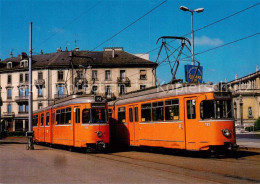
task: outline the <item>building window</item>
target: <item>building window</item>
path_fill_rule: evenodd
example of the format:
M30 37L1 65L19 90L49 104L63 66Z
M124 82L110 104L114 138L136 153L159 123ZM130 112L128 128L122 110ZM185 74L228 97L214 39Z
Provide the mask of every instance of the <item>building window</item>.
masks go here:
M42 103L38 103L38 109L42 109L43 108L43 104Z
M24 62L22 60L20 63L20 67L24 67Z
M97 80L97 70L93 70L92 73L92 80Z
M28 104L26 104L25 107L25 112L28 113Z
M26 61L28 60L24 61L24 67L28 67L28 61Z
M19 113L20 113L24 112L23 107L23 105L19 105Z
M7 65L7 69L11 69L12 67L12 62L8 62Z
M147 74L146 70L140 70L140 80L146 80L147 78Z
M106 70L105 73L105 80L111 80L111 71L110 70Z
M12 108L11 104L8 104L7 109L7 113L10 114L12 113Z
M10 84L12 83L12 76L10 75L8 75L8 78L7 83Z
M120 70L120 79L123 80L126 78L126 74L125 70Z
M109 85L105 87L105 95L107 96L111 95L111 87Z
M19 88L19 97L23 97L24 91L24 89L23 88Z
M42 80L43 79L43 73L42 72L38 72L38 80ZM63 76L62 76L62 79L61 80L63 80ZM63 75L63 74L62 74Z
M248 107L248 118L252 118L253 116L253 112L252 107Z
M83 75L82 71L77 71L77 78L82 79L83 79Z
M97 86L92 86L91 94L96 95L97 91Z
M38 97L43 97L43 88L39 87L38 90Z
M140 90L142 90L146 88L146 85L140 85Z
M7 89L7 99L12 99L12 89L8 88L10 89Z
M28 82L29 78L29 75L27 74L25 74L25 82Z
M64 94L64 86L63 85L59 85L58 88L58 96L63 96Z
M29 90L28 86L25 90L25 96L28 97L29 95Z
M21 84L23 81L23 74L20 74L20 77L19 80Z
M58 71L58 81L63 81L64 80L63 77L63 71Z
M120 95L121 95L126 93L125 86L126 85L120 85Z

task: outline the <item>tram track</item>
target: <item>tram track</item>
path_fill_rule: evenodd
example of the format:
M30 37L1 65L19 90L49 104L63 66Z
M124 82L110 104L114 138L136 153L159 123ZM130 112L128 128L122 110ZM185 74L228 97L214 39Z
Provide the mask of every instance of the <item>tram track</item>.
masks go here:
M94 154L90 156L106 159L115 161L129 164L137 166L142 167L153 169L164 172L181 175L184 176L192 177L209 182L225 183L229 182L233 182L235 181L245 183L251 182L256 183L260 183L260 180L256 178L247 177L235 175L216 172L214 172L200 168L196 169L188 167L184 167L176 164L169 164L156 161L149 160L131 156L121 155L117 153L112 153L108 154Z

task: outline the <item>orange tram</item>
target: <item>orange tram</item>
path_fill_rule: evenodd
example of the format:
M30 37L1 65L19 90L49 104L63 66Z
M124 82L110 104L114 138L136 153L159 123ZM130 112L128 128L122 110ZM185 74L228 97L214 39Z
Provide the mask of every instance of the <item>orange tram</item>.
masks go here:
M133 146L144 146L201 151L199 150L205 150L213 151L222 150L237 150L234 122L232 118L232 107L231 94L225 85L221 85L199 84L195 85L183 84L169 84L155 88L127 94L116 100L109 102L109 112L108 110L110 125L111 143L121 143Z
M107 102L100 97L86 96L81 96L73 95L56 102L56 104L40 110L35 111L33 114L33 122L32 120L34 135L34 141L37 143L44 143L64 145L74 147L85 147L88 149L105 150L109 143L109 126L107 118L107 108L108 110Z

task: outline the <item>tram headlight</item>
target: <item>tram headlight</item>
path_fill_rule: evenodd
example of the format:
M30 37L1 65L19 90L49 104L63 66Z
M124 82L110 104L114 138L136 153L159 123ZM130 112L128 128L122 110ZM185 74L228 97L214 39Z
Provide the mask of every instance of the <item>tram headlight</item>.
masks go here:
M98 131L97 134L98 137L102 137L103 133L100 131Z
M230 137L231 135L231 131L228 129L224 129L223 128L222 133L225 137Z

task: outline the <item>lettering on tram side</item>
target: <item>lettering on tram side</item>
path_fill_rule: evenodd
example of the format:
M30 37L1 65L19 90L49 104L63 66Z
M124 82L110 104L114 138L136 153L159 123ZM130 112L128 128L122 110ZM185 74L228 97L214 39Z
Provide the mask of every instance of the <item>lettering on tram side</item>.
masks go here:
M211 123L204 123L206 127L207 126L211 126Z

